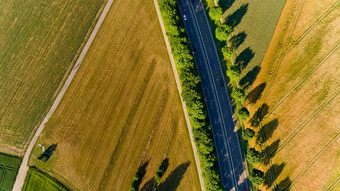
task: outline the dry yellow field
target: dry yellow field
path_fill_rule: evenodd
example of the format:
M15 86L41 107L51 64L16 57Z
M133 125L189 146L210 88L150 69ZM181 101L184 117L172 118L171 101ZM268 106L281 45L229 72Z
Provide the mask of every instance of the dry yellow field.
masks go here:
M98 34L63 99L56 111L47 124L39 139L38 144L43 143L47 146L57 142L57 150L46 164L40 162L36 159L41 151L36 146L31 157L30 165L34 165L54 176L69 188L76 190L128 190L139 167L147 162L146 173L140 186L142 190L147 190L148 186L162 160L168 158L170 164L161 181L161 188L184 190L200 190L200 186L189 137L186 127L184 116L166 48L152 0L143 1L121 0L115 0Z
M340 0L318 0L314 1L302 0L287 0L283 11L271 42L261 66L260 71L251 89L247 105L253 115L261 107L260 116L264 116L260 126L263 130L266 142L262 145L254 140L251 144L271 159L256 166L265 171L265 182L260 188L264 190L271 190L276 186L277 190L306 190L321 191L340 190L340 88ZM258 131L260 127L252 127ZM251 126L250 122L246 125Z
M106 0L43 0L6 0L0 2L0 119L0 152L4 152L19 156L23 155L30 138L43 119L48 109L52 104L54 100L63 79L67 74L68 69L73 65L79 54L83 44L91 31Z

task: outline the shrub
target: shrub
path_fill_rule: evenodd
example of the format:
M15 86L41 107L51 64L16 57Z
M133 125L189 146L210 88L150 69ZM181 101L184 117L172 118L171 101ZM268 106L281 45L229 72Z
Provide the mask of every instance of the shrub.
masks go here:
M252 140L252 138L253 138L255 133L252 129L248 128L242 131L242 135L245 140Z
M233 65L227 69L227 75L230 79L231 80L238 80L240 78L241 70L239 66L237 65Z
M260 185L264 180L264 174L261 170L255 169L254 168L250 176L250 181L255 185Z
M221 51L223 55L225 60L230 60L231 59L233 55L233 51L231 47L226 46L222 48Z
M261 161L261 155L258 151L253 148L250 148L248 152L247 153L247 158L250 163L255 164L259 164Z
M209 14L208 12L210 18L215 21L217 21L215 22L219 21L222 16L223 13L222 8L221 8L217 6L213 6L215 7L211 7L209 10Z
M240 120L244 121L248 119L250 114L249 113L248 109L245 107L241 108L238 112L238 116L240 119Z
M226 41L231 31L230 27L227 26L227 25L223 25L221 26L216 28L215 33L216 38L221 41Z
M235 100L236 101L241 101L245 99L245 95L243 90L238 88L234 88L231 94L231 95Z

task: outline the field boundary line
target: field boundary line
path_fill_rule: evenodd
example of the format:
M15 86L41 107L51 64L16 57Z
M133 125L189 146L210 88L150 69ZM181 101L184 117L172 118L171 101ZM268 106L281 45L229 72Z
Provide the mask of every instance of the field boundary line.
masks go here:
M315 117L319 115L320 112L324 110L324 109L334 98L338 96L340 92L338 87L336 91L332 93L332 95L315 110L314 111L310 116L309 118L308 118L304 121L288 136L283 142L277 150L276 154L277 153L278 153L303 129L311 120L315 119Z
M38 139L46 124L56 109L73 79L80 65L84 59L102 24L114 0L108 0L95 26L81 53L78 58L76 63L69 75L62 88L58 94L53 104L45 117L37 130L32 138L30 143L26 151L18 172L13 188L13 191L21 191L29 168L28 163L29 158L34 146Z
M198 157L197 150L194 140L191 123L189 117L186 105L183 99L181 94L182 90L180 82L178 73L170 45L168 38L166 35L166 32L159 8L159 6L157 0L153 0L158 18L159 22L162 32L163 36L167 49L172 69L174 75L177 88L182 105L184 114L185 115L186 125L188 130L191 143L194 155L196 166L198 173L200 184L202 191L205 191L205 188L203 179L202 175L202 171L200 167L200 162Z
M280 98L279 102L277 102L269 112L268 114L270 115L271 114L276 110L278 106L280 106L283 101L287 99L288 96L292 93L304 82L327 60L330 56L332 56L335 51L337 51L340 46L340 40L325 56L309 71L304 75L300 81L296 84L294 86L290 91Z
M336 136L333 137L321 150L313 159L298 175L298 176L294 178L293 182L290 184L288 188L289 188L296 184L298 181L306 172L320 157L335 141L337 141L340 135L340 133L339 131L336 135Z
M329 186L326 190L326 191L330 191L335 189L334 188L340 183L340 177L337 179L336 179L334 183Z

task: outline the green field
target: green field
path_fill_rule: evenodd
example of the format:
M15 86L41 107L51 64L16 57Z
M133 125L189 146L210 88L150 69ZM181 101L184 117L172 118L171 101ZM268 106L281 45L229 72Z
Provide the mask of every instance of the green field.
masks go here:
M70 189L68 189L63 185L55 179L47 174L34 167L30 167L30 168L27 175L22 191L67 191Z
M234 49L235 56L233 58L236 64L240 64L242 68L242 72L240 81L240 85L248 89L255 77L266 51L274 32L276 26L286 0L279 0L275 1L271 0L263 0L259 1L247 0L219 0L218 2L220 7L224 10L224 13L221 20L228 25L233 27L233 31L229 37L229 43Z
M3 191L11 191L20 165L21 164L21 160L19 158L15 157L0 153L0 190Z
M65 75L76 59L86 38L94 25L99 12L104 4L106 0L76 0L72 1L64 0L19 0L15 1L0 1L0 97L0 151L17 155L22 155L32 134L42 120L48 109L53 101Z

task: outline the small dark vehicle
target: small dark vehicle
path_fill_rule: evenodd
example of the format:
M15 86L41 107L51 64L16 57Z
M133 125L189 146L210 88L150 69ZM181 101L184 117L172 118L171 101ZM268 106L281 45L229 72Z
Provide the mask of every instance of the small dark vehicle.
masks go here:
M211 67L214 67L214 63L211 61L210 63Z
M197 51L197 49L195 47L192 51L192 54L195 55Z
M224 80L222 79L220 79L220 86L223 87L224 87Z

